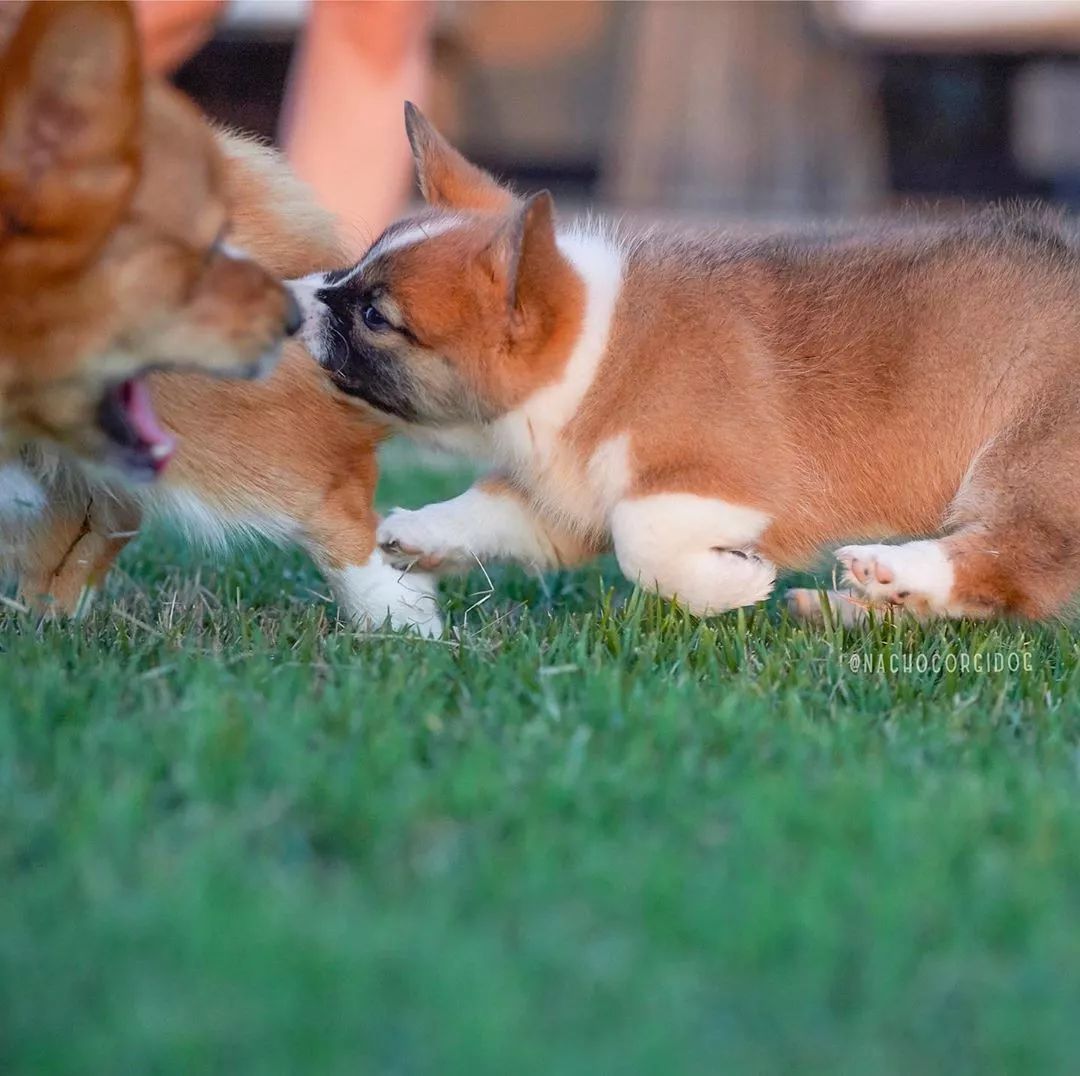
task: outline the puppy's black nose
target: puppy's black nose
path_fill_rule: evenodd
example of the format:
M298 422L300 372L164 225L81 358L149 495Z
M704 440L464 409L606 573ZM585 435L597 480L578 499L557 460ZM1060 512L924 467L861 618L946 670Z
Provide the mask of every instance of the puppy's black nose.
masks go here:
M331 287L326 287L315 292L314 298L328 308L332 308L344 305L348 299L347 293L342 289Z
M284 327L287 335L292 336L298 332L303 324L303 314L296 299L290 290L286 287L286 301Z

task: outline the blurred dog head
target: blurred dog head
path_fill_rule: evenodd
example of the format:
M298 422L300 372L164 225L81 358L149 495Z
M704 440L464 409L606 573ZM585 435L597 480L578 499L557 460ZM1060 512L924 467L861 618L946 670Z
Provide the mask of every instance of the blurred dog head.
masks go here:
M0 432L7 446L41 438L86 458L113 462L133 476L153 476L170 457L173 439L157 422L141 374L158 367L181 366L227 376L251 376L268 370L285 335L299 323L295 302L277 279L226 247L229 215L223 165L211 131L198 112L173 90L143 79L131 9L117 0L77 3L39 1L27 6L0 63Z

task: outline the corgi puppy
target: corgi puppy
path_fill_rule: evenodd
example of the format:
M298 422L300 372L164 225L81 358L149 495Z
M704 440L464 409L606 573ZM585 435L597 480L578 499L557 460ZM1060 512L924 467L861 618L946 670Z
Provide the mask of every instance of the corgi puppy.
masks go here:
M298 327L298 309L284 286L263 268L223 247L229 217L222 158L210 131L193 107L172 90L142 81L133 13L120 2L42 2L3 11L8 40L0 67L0 455L10 458L26 441L43 442L89 460L108 463L133 478L156 477L172 455L175 441L156 416L144 374L155 367L182 366L224 375L250 376L268 370L286 333ZM22 476L0 469L0 512L11 489L26 491Z
M279 543L297 543L309 552L329 580L343 614L363 628L389 624L437 636L441 631L433 580L391 567L376 548L373 500L377 477L376 446L390 431L374 412L335 392L304 346L290 340L273 374L260 381L221 380L178 373L155 373L146 379L151 403L166 434L178 443L171 464L154 483L121 482L38 448L24 450L18 463L0 470L0 500L24 506L17 519L0 511L0 550L7 548L6 566L19 576L21 596L34 607L62 613L80 613L122 549L137 534L146 511L173 518L194 538L217 548L235 536L253 535ZM333 222L275 151L237 135L217 133L215 159L221 159L219 202L230 207L229 239L277 277L304 277L344 262ZM237 317L253 314L234 298ZM153 258L147 258L145 276L155 273Z
M759 601L771 592L778 568L806 564L822 546L851 536L873 541L838 550L848 583L867 600L948 616L1059 614L1080 586L1080 244L1057 218L996 210L960 223L739 239L712 232L617 228L600 221L560 222L547 192L521 200L456 152L412 107L406 121L427 208L391 226L351 272L326 276L307 296L303 337L341 396L358 399L406 433L490 458L497 472L457 498L413 511L395 510L378 528L383 555L400 567L458 570L493 557L545 567L572 564L611 548L625 576L706 616Z

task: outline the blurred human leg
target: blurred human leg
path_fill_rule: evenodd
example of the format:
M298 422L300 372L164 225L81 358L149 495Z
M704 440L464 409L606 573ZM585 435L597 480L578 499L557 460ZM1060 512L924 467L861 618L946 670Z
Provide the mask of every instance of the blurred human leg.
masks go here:
M344 240L359 253L399 211L407 197L412 171L412 160L404 130L402 108L404 100L423 101L426 85L429 31L434 6L425 0L314 0L299 58L293 65L284 116L283 141L290 159L300 176L313 186L324 205L342 219Z
M135 11L144 53L144 62L148 70L156 74L169 75L200 48L212 35L215 24L224 7L224 0L135 0Z

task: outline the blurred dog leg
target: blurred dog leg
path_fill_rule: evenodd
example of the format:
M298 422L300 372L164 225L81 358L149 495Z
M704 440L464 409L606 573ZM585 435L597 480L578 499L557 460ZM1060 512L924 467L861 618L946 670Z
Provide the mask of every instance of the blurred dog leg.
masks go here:
M60 496L51 503L48 511L35 526L23 552L24 562L20 580L20 595L37 611L72 616L85 612L95 590L102 582L118 556L137 532L141 522L141 513L135 502L106 495L77 503Z

